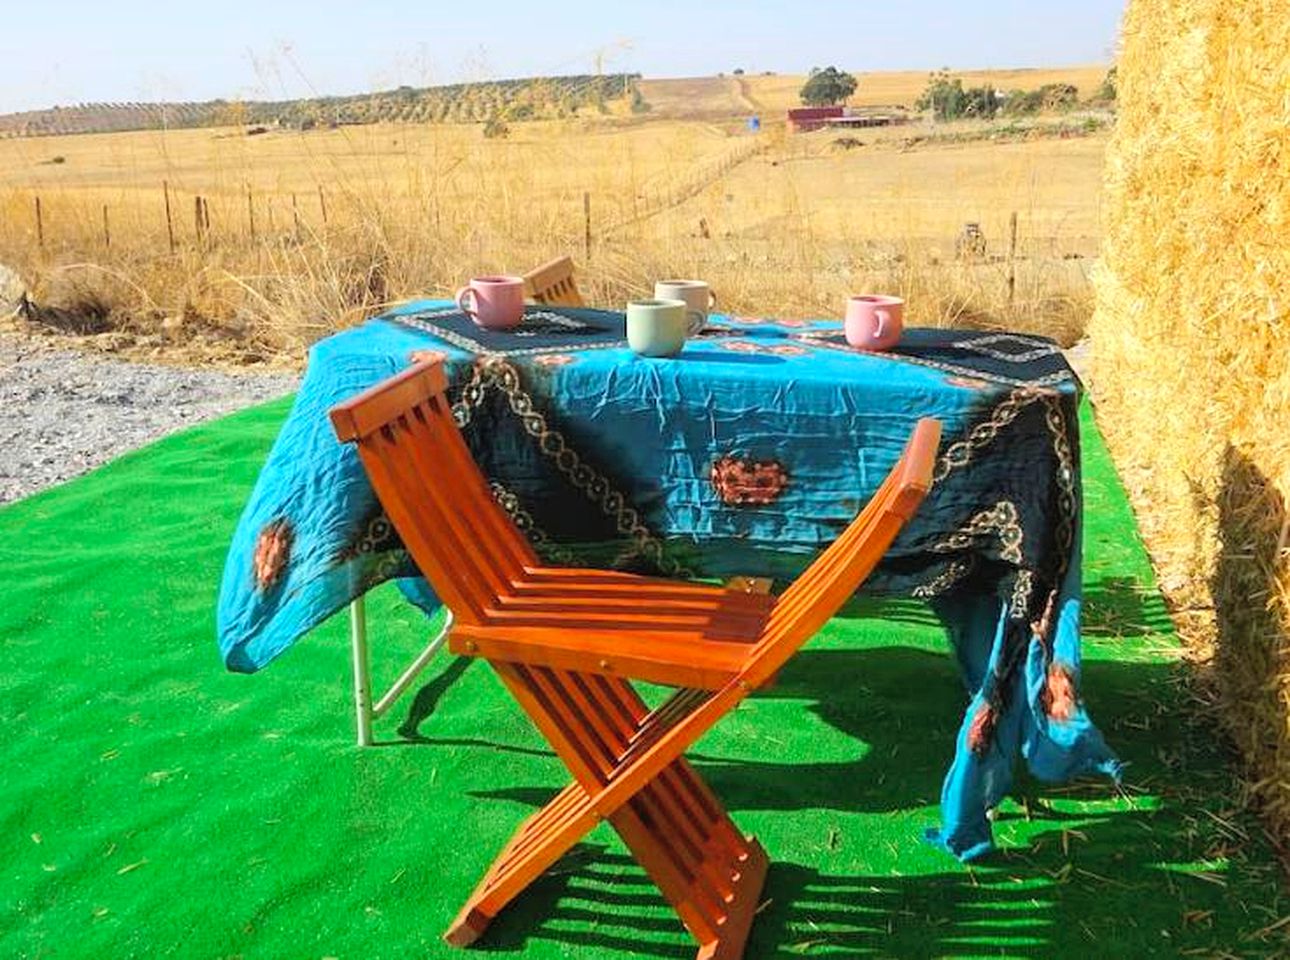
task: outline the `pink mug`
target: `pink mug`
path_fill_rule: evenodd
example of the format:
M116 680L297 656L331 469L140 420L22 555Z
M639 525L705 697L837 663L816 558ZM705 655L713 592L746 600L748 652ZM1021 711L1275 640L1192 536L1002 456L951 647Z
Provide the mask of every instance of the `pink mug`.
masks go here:
M903 299L897 297L880 295L862 295L850 297L847 304L844 327L846 340L851 346L876 351L889 349L899 343L902 332Z
M486 329L503 330L514 328L522 321L524 308L524 279L516 276L486 276L471 279L469 285L460 289L454 298L459 308L479 326Z

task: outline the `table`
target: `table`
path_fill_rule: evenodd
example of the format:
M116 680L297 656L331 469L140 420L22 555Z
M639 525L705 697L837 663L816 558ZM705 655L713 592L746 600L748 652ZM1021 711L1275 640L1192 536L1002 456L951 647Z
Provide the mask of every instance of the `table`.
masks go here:
M408 599L431 612L438 602L407 559L353 452L335 440L325 415L329 407L434 351L447 361L456 417L496 496L546 560L684 576L794 578L841 530L886 476L919 416L940 418L944 430L934 489L864 589L925 599L941 616L970 697L942 795L942 823L928 838L966 861L992 849L988 812L1006 795L1019 756L1042 781L1063 781L1089 772L1118 777L1120 765L1087 715L1079 695L1081 508L1077 414L1081 386L1053 342L1006 333L908 329L899 349L880 355L851 349L836 322L716 316L675 360L639 359L626 348L622 313L532 306L516 332L482 332L447 303L423 300L314 344L300 391L235 532L220 591L217 638L227 667L248 673L263 667L314 626L381 582L395 578Z

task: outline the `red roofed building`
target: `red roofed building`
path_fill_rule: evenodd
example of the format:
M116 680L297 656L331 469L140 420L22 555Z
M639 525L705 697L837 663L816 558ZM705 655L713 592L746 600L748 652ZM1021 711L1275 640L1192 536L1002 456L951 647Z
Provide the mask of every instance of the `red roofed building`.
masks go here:
M809 107L790 109L787 115L790 132L804 132L821 128L826 125L828 120L844 116L844 108L840 106L830 106L826 107Z

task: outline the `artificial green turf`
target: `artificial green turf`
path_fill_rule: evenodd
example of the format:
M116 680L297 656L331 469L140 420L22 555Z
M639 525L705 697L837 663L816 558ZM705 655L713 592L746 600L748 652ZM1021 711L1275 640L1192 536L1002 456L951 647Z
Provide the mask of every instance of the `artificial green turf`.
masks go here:
M383 746L354 748L345 621L338 616L257 677L226 674L215 651L213 603L231 530L288 404L283 400L174 437L1 512L0 733L5 747L0 806L0 957L438 957L458 955L437 939L513 827L564 783L564 773L484 665L442 660L378 728ZM773 861L747 956L1037 957L1265 956L1287 951L1284 930L1266 931L1288 911L1277 870L1255 822L1229 812L1233 780L1208 729L1190 720L1169 624L1123 494L1086 410L1086 695L1094 716L1129 765L1127 795L1116 798L1105 784L1053 790L1029 784L996 826L1004 851L969 870L917 840L935 808L965 698L937 626L919 605L859 603L837 619L790 664L773 690L750 701L697 746L696 761L742 827L760 836ZM603 826L498 919L477 949L541 958L692 957L677 920ZM377 680L388 682L426 639L427 622L385 588L369 604Z

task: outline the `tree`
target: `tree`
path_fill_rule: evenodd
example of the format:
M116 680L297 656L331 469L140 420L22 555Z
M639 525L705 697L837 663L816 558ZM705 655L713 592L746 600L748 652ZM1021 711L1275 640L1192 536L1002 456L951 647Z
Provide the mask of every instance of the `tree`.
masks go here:
M961 79L951 76L947 68L930 75L928 86L915 104L919 111L931 111L936 120L952 120L965 117L982 118L992 118L999 110L1002 102L997 92L990 84L964 90Z
M915 106L918 111L931 111L936 120L954 119L962 115L964 106L965 92L960 79L952 78L947 67L930 75L928 84L924 92L916 102Z
M800 92L801 103L811 106L828 106L843 102L855 92L857 85L856 78L849 73L839 70L835 67L831 66L823 69L813 67L808 78Z

